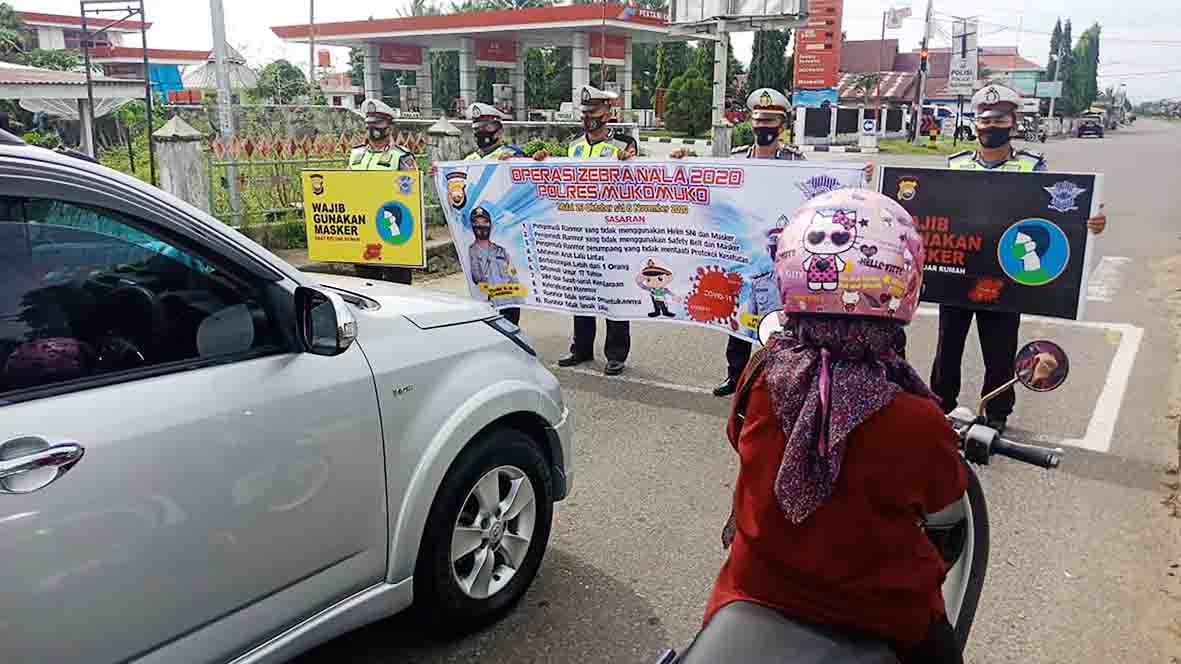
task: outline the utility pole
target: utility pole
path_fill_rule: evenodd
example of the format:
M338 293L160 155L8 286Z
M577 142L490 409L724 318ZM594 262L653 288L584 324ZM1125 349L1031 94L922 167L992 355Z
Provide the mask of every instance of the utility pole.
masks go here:
M210 0L210 10L214 49L219 121L222 137L228 147L234 136L232 101L227 65L227 49L223 5L222 0ZM232 164L226 166L226 179L228 187L232 218L235 226L241 223L241 206L237 168Z
M1064 39L1060 39L1055 70L1054 82L1058 82L1060 79L1061 73L1063 66L1063 59L1064 55L1063 50L1063 45ZM1049 115L1050 121L1053 122L1055 107L1056 97L1050 97Z
M317 85L317 80L315 74L316 65L315 56L315 47L316 43L315 36L315 0L309 0L309 54L308 77L309 90L310 96L314 97L313 92Z
M921 145L921 135L920 128L923 110L923 101L928 74L928 57L921 57L919 77L919 84L916 97L918 101L912 120L912 124L915 130L914 145ZM931 30L931 23L933 8L933 0L928 0L925 17L924 34L921 47L921 53L929 55L929 42Z

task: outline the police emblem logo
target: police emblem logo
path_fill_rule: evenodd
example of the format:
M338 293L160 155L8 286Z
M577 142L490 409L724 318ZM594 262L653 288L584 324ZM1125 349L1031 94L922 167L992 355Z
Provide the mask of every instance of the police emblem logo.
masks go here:
M994 104L998 102L1001 96L994 86L985 93L985 102L988 104Z
M904 201L909 201L914 199L917 195L918 179L911 177L899 178L898 185L897 199Z
M1061 181L1050 187L1044 187L1045 191L1051 195L1051 201L1048 205L1049 209L1061 212L1070 212L1078 209L1076 204L1077 198L1087 190L1070 181Z
M584 87L581 93L581 102L584 104L588 104L592 101L592 96L589 89Z
M366 105L366 113L375 113L377 109L375 102L371 101Z
M404 175L399 177L399 190L402 195L408 195L412 192L413 186L413 179L409 176Z
M803 194L806 200L811 199L817 196L833 191L842 187L840 180L832 176L826 175L818 175L796 184Z
M763 107L769 107L773 105L773 101L769 93L764 91L759 100L759 105Z

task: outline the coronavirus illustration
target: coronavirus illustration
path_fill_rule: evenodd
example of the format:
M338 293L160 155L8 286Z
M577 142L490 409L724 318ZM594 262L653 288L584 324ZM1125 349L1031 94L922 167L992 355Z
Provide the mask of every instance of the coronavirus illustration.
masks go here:
M692 290L686 302L686 307L689 317L696 321L729 326L732 330L737 331L739 324L736 316L739 296L743 285L742 276L734 272L728 272L717 266L698 267L696 275L692 279L693 285Z

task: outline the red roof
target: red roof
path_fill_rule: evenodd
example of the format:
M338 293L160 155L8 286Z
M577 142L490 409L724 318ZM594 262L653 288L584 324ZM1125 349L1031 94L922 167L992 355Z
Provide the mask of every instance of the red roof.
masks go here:
M510 10L501 10L440 15L352 21L316 24L315 30L317 37L333 37L357 35L456 29L476 29L518 25L535 25L604 19L663 27L667 24L664 19L654 17L621 4L584 4ZM300 39L309 36L309 24L271 27L272 33L283 39Z
M162 60L179 60L197 63L206 62L212 51L183 50L171 49L156 49L147 49L149 59ZM91 50L92 57L100 59L110 59L121 58L132 59L138 62L142 60L144 49L133 47L113 47L98 47Z
M840 54L840 71L850 73L866 73L892 69L899 49L898 39L888 39L884 40L854 40L842 42Z
M29 23L44 23L56 25L81 26L81 17L34 12L16 11L17 16L23 21ZM109 29L114 30L133 30L137 31L143 28L151 28L151 22L145 24L139 21L125 20ZM91 17L87 16L87 23L88 31L92 28L100 28L111 22L113 18L98 16Z
M1038 64L1018 55L994 55L985 53L980 56L979 60L980 66L997 71L1006 71L1033 70L1040 71L1044 68Z

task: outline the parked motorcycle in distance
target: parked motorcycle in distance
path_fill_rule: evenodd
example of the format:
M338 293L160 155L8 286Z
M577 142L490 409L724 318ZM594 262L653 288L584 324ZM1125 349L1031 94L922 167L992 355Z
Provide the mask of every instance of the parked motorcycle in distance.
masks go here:
M717 612L682 655L667 649L656 664L892 664L899 662L888 644L871 636L796 620L756 603L742 601L729 603ZM947 611L961 648L965 647L975 616L986 573L990 543L987 507L981 484L971 465L966 466L969 485L963 499L939 513L928 515L923 526L929 538L949 568L942 588ZM1018 383L1035 392L1049 392L1063 385L1069 372L1069 360L1063 348L1050 340L1038 340L1025 345L1015 358L1014 379L982 398L975 411L961 406L947 416L960 439L960 452L967 464L986 465L997 455L1048 469L1059 466L1061 451L1022 444L1002 438L996 430L985 425L985 404ZM781 315L775 312L764 317L759 330L760 341L765 345L772 335L782 330Z

